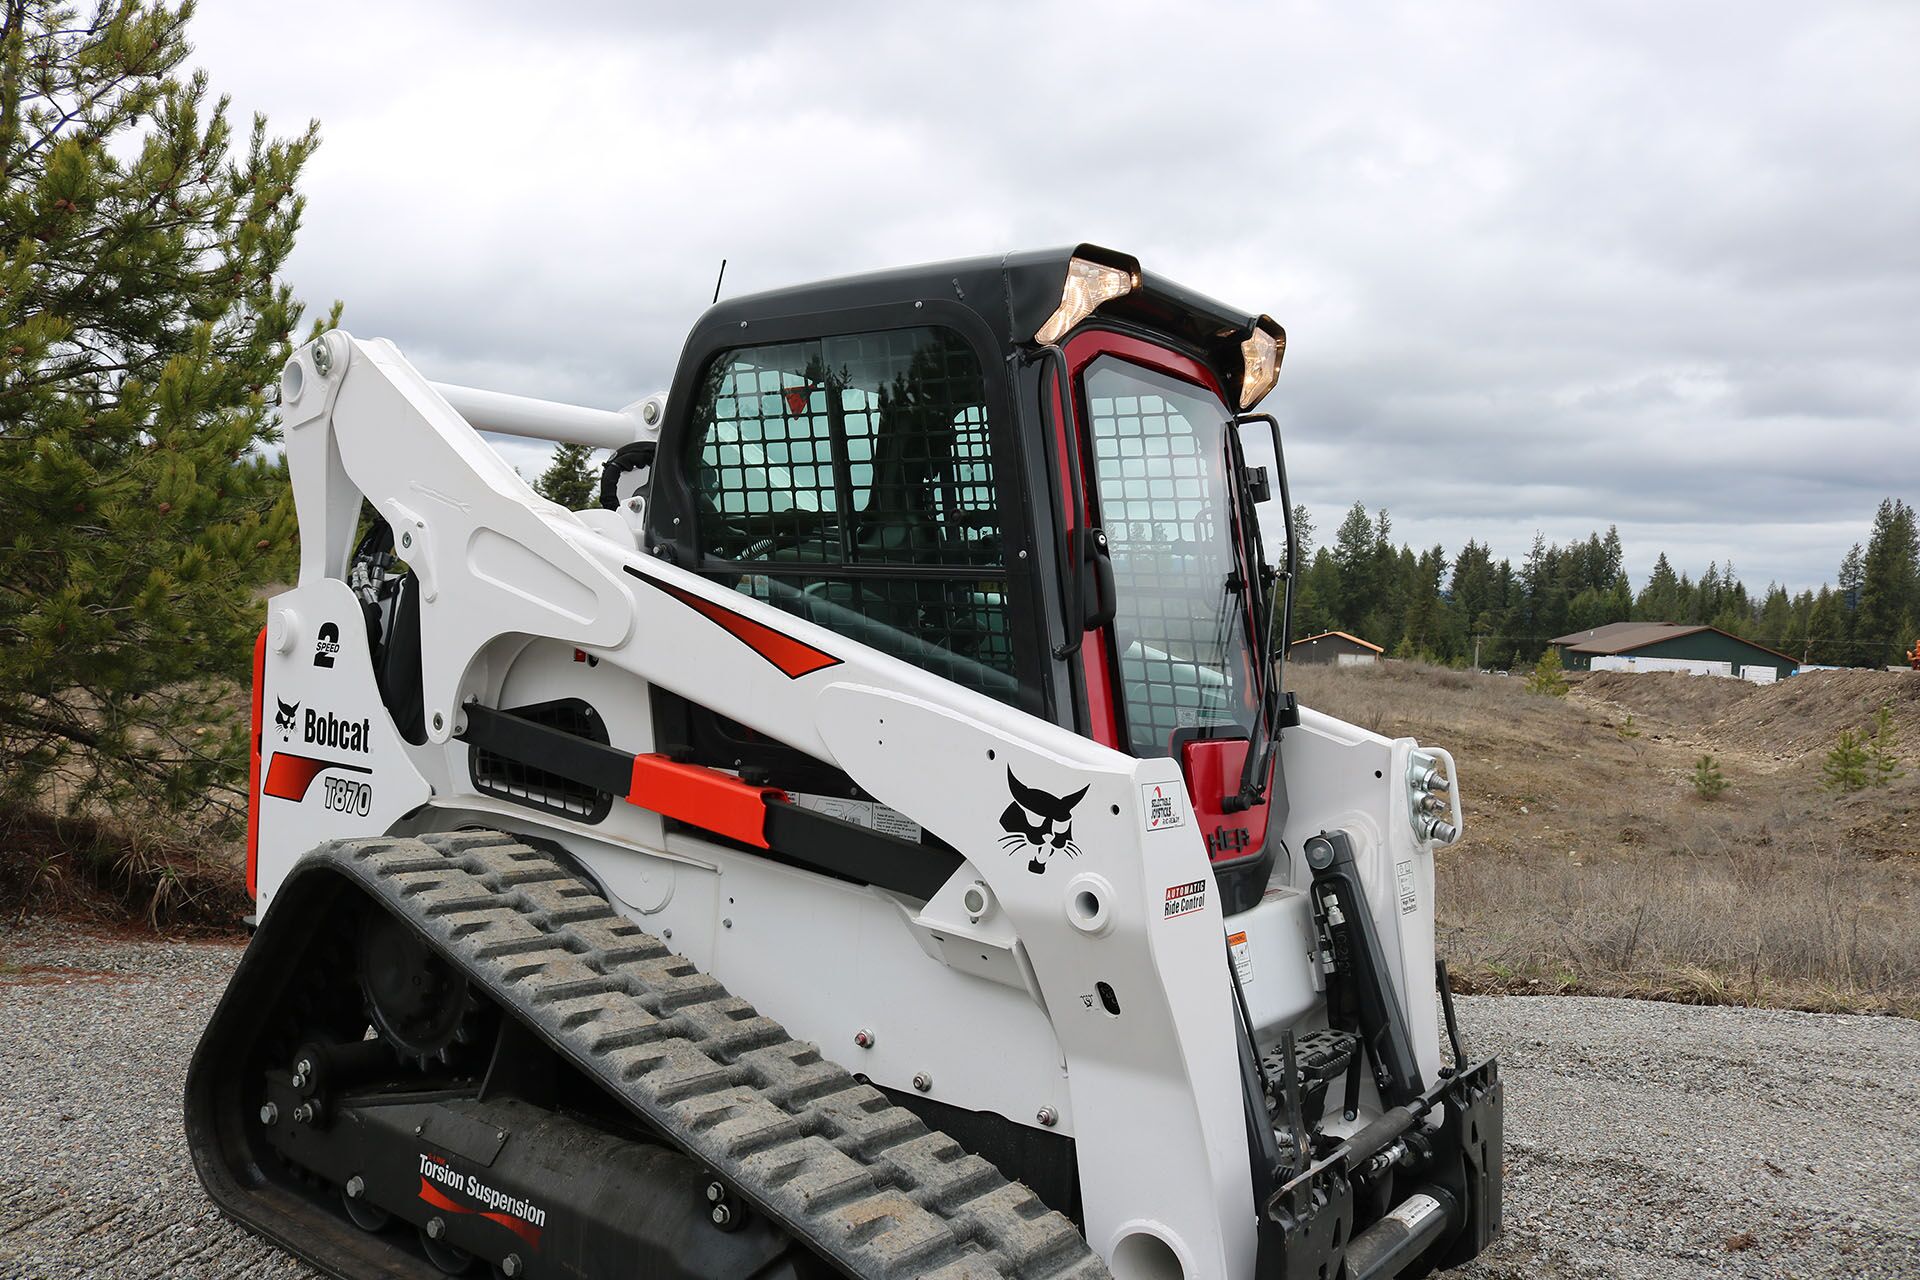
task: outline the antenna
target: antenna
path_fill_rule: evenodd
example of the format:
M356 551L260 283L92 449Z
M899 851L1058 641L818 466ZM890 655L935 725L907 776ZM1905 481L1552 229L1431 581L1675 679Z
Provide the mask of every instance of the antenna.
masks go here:
M712 301L717 304L718 299L727 264L727 259L723 257L716 280Z

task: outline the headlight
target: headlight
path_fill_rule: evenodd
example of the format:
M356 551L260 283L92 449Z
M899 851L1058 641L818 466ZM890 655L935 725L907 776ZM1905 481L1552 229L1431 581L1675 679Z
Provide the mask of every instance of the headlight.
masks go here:
M1092 313L1098 306L1123 296L1135 288L1138 282L1133 272L1076 257L1071 259L1060 304L1035 335L1035 341L1045 345L1053 343Z
M1244 412L1256 405L1275 385L1285 345L1284 333L1269 332L1262 324L1257 324L1250 335L1240 343L1244 367L1239 406Z

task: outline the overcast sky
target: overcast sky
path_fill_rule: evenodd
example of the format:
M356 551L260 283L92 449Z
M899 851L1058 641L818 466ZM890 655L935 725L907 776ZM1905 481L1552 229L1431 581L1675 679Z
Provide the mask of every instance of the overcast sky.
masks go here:
M1730 558L1750 586L1826 582L1884 495L1920 500L1920 4L1376 4L707 4L661 13L624 3L283 4L204 0L193 39L215 86L289 133L317 116L325 139L302 184L309 204L290 278L313 308L341 298L350 331L394 339L430 377L614 408L662 387L726 257L729 295L878 267L1078 241L1104 243L1185 284L1286 325L1290 350L1270 408L1286 429L1293 489L1328 538L1353 501L1390 509L1397 539L1455 550L1470 535L1519 560L1536 530L1559 542L1617 522L1637 585L1662 549L1691 574Z

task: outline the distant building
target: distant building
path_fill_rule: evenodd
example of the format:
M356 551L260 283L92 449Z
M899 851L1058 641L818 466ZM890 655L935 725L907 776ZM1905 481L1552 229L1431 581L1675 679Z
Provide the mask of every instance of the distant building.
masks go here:
M1289 648L1289 657L1291 661L1345 666L1374 664L1379 662L1384 652L1381 647L1344 632L1332 631L1294 641Z
M1552 643L1560 649L1564 667L1574 670L1674 671L1745 679L1755 683L1768 684L1796 673L1799 663L1786 655L1709 626L1654 622L1620 622L1555 638Z

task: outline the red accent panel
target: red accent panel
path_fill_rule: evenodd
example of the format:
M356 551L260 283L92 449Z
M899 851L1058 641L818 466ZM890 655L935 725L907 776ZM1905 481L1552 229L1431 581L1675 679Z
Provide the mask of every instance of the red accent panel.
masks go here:
M1224 399L1224 390L1208 366L1150 341L1108 331L1090 330L1077 335L1063 347L1071 376L1077 379L1087 364L1101 354L1112 354L1181 379L1201 385Z
M297 802L302 800L315 777L330 768L359 773L372 773L370 768L277 751L271 758L261 794Z
M840 663L842 660L695 594L650 578L642 579L707 617L768 661L790 678L797 678Z
M1187 741L1182 747L1182 765L1198 827L1207 844L1210 862L1230 862L1252 854L1264 845L1269 819L1269 806L1264 800L1240 812L1225 812L1222 798L1237 791L1249 744L1246 739Z
M257 635L252 665L251 726L249 742L249 781L245 875L248 894L256 896L257 870L259 839L259 805L262 783L262 744L264 667L267 635L264 626Z
M696 765L678 763L658 754L635 756L628 802L666 816L759 848L769 848L765 832L767 803L784 801L787 795L778 788L751 785L723 772Z
M1114 749L1124 749L1120 743L1106 656L1108 645L1107 628L1091 630L1083 639L1079 656L1088 709L1090 735L1094 741ZM1063 492L1071 482L1071 473L1067 466L1068 435L1067 430L1068 415L1059 399L1061 390L1056 376L1053 388L1055 394L1054 443L1063 493L1063 508L1069 537L1085 523L1086 495ZM1082 450L1079 471L1084 481L1090 464Z
M298 802L303 799L313 779L330 765L327 761L277 751L271 758L261 795Z

